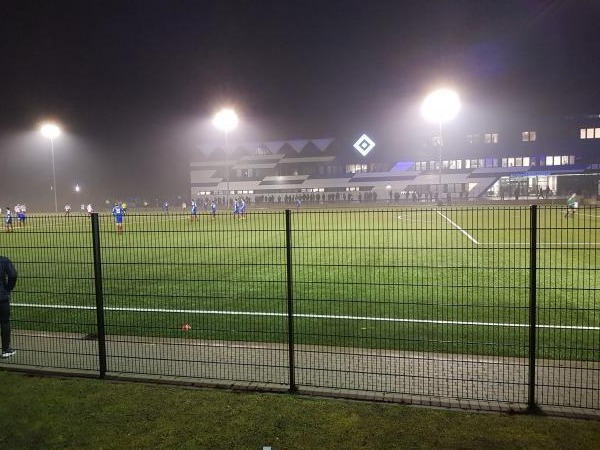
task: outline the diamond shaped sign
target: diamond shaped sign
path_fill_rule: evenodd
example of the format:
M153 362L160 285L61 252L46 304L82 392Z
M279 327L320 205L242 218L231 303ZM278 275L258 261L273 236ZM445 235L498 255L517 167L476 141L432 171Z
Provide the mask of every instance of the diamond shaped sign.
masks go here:
M365 156L375 147L375 143L365 134L363 134L353 145L356 150L364 156Z

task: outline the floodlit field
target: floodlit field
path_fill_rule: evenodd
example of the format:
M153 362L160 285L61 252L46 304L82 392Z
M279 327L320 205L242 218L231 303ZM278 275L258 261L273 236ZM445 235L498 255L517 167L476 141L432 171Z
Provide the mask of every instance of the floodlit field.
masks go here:
M378 210L328 209L290 211L288 231L284 211L250 211L246 220L233 220L231 214L222 212L214 219L202 213L194 223L187 214L137 214L129 211L124 220L125 234L117 234L110 214L99 214L101 284L96 284L90 216L31 216L26 226L0 236L4 253L14 260L21 276L13 298L13 324L14 328L95 333L97 292L102 289L107 334L128 334L245 341L286 342L288 338L288 313L292 307L295 343L457 353L526 356L528 352L532 300L536 302L538 356L552 358L600 360L600 303L597 250L600 210L580 208L575 217L564 218L564 209L538 208L535 218L536 233L532 233L532 213L529 207L393 207ZM180 329L185 322L193 328L186 333Z

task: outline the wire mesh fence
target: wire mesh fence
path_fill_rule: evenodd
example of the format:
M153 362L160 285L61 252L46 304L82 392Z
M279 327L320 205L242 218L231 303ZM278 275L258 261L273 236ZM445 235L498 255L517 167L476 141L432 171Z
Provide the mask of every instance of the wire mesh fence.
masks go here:
M18 354L0 362L1 367L26 370L44 370L104 377L129 377L189 383L294 391L405 402L483 408L600 413L600 325L597 258L599 210L580 207L574 216L565 217L564 209L529 207L414 207L375 209L256 211L243 217L226 214L126 214L122 231L109 214L31 216L26 225L1 235L4 254L14 261L20 276L12 301L13 342Z

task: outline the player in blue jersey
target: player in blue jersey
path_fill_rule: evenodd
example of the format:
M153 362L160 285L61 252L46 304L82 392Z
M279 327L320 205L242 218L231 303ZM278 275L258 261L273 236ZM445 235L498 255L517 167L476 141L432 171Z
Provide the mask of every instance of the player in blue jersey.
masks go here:
M6 232L11 232L13 231L12 218L12 213L10 207L6 207L5 229Z
M196 221L197 219L198 207L195 199L192 199L191 204L191 221Z
M240 219L242 220L246 219L246 204L244 199L242 198L240 198L240 208L239 206L240 214Z
M211 202L211 208L212 220L215 220L216 216L216 214L217 206L215 201L214 198Z
M123 210L121 206L120 206L118 202L116 202L113 207L111 212L114 218L115 222L116 230L119 234L123 234Z
M239 220L239 211L240 213L239 207L239 203L237 199L238 198L234 199L233 210L234 217L233 215L234 220Z
M17 220L19 227L23 227L25 225L26 217L26 209L24 205L18 204L15 208L17 215Z

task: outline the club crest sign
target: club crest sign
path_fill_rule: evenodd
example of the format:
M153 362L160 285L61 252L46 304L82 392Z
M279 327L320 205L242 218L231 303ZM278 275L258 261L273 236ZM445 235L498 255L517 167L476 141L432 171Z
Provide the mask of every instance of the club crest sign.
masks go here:
M353 147L361 154L365 157L375 146L374 141L369 138L365 133L354 143Z

